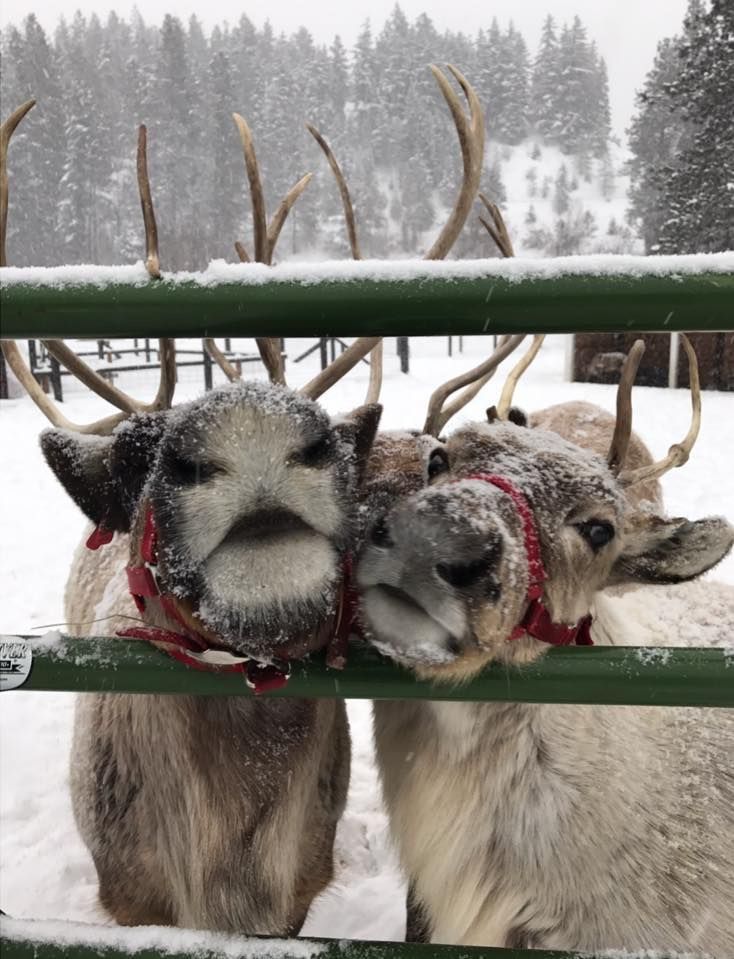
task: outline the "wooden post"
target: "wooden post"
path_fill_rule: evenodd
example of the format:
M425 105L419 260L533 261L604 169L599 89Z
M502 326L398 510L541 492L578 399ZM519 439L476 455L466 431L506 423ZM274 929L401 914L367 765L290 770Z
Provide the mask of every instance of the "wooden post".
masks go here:
M204 379L205 391L210 391L213 387L213 364L208 352L203 346L202 348L204 372Z
M405 336L397 336L397 351L400 361L400 368L402 373L409 373L409 337Z
M61 376L60 365L57 359L52 354L50 357L50 377L54 398L55 400L59 402L63 401L63 396Z
M0 351L0 400L9 398L8 378L4 355Z

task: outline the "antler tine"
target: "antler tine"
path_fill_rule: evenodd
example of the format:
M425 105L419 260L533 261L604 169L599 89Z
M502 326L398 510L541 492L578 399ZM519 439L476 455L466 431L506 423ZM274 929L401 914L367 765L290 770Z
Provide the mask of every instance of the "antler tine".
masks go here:
M251 131L247 123L241 115L233 112L233 118L238 130L242 144L251 197L253 222L255 261L262 263L269 263L266 214L263 189Z
M36 104L36 99L30 99L16 109L0 126L0 266L6 266L6 241L9 189L7 171L7 155L9 143L15 130L24 117Z
M383 376L383 357L384 353L382 337L381 337L370 353L370 368L368 389L365 401L366 404L378 403L381 391Z
M381 337L361 337L353 343L325 369L299 391L303 395L314 400L322 395L347 373L381 341Z
M700 430L701 420L701 394L698 364L695 351L688 337L681 333L680 338L688 357L692 413L690 426L687 434L682 442L674 444L670 447L667 456L653 464L619 474L619 481L625 488L650 479L657 479L672 469L682 466L687 462Z
M489 200L485 194L480 192L479 197L492 219L491 223L483 217L479 215L479 220L486 229L503 257L508 258L514 257L514 250L511 239L501 212L496 204Z
M306 122L306 128L316 141L324 154L334 175L340 193L352 258L356 261L362 258L357 234L355 214L350 192L342 170L329 144L317 128ZM376 345L371 349L369 383L365 403L378 403L382 385L383 365L383 347L382 338L377 338Z
M285 385L285 380L280 345L278 338L262 337L256 337L255 339L261 358L269 377L270 381L275 384Z
M631 392L634 384L641 360L646 348L643 339L636 340L624 361L616 396L616 418L614 431L607 458L609 468L616 475L623 468L631 436L632 424L632 413Z
M161 279L157 226L148 170L147 147L147 126L141 123L138 130L138 138L136 164L138 186L145 231L146 245L146 269L152 279ZM171 408L177 380L177 372L175 354L175 339L162 337L159 342L160 376L156 396L151 404L144 404L131 400L137 411L147 411L151 412ZM103 381L106 387L128 400L125 394ZM78 359L70 350L68 359L75 364ZM93 384L90 388L100 392ZM71 371L71 367L65 362L66 367ZM109 400L118 406L113 398ZM53 341L62 345L61 341Z
M171 408L177 381L177 373L175 339L171 338L159 338L160 377L158 390L153 402L144 408L151 412Z
M25 362L17 344L10 340L4 340L0 345L8 365L31 399L47 419L56 427L84 434L107 435L111 434L116 426L126 418L128 414L122 412L89 424L77 424L67 419L43 391Z
M524 334L509 337L500 343L488 359L476 367L452 379L438 387L430 397L426 420L422 431L429 435L438 436L450 418L470 400L489 379L502 361L516 349L525 337ZM460 399L465 399L459 406L459 399L448 409L444 411L443 406L448 396L471 383L474 392L467 391ZM477 381L481 381L480 385L476 386Z
M229 361L225 355L216 344L213 338L204 338L203 343L207 352L222 370L227 378L231 381L236 381L241 379L241 375L233 365Z
M473 383L467 386L452 402L441 411L441 425L440 429L442 432L447 423L476 396L491 378L494 374L496 368L492 367L489 371ZM500 337L498 345L502 346L508 341L509 335L505 334Z
M146 268L151 278L161 279L157 228L148 172L147 159L147 129L145 125L141 124L138 131L137 162L137 179L145 230L146 244Z
M316 141L326 157L337 183L340 194L345 217L352 258L357 261L362 258L357 235L354 211L349 189L340 166L329 144L318 130L311 123L306 123L306 128Z
M545 335L534 335L531 347L524 355L511 371L507 378L497 405L497 418L504 420L508 418L514 392L518 381L536 357L545 339Z
M249 263L251 260L244 245L240 241L236 241L234 244L235 249L241 262Z
M280 203L273 217L267 230L267 262L271 264L273 254L283 226L291 209L313 177L313 173L307 173L293 186Z
M462 184L450 216L433 245L424 257L428 260L444 259L456 240L468 217L478 191L482 171L484 151L484 116L479 99L471 86L458 69L451 65L446 67L461 87L469 108L469 118L465 113L456 94L445 75L437 66L431 64L431 69L452 115L460 143L464 171Z

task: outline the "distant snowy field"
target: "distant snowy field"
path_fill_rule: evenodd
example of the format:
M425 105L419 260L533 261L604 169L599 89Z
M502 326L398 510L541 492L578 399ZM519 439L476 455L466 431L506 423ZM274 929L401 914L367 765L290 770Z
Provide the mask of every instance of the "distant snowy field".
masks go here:
M96 880L91 860L75 830L68 793L68 770L73 704L72 694L5 693L0 704L0 908L14 916L108 922L96 902ZM41 459L36 436L47 423L26 398L0 403L0 528L2 532L0 625L4 632L28 632L63 619L63 590L70 557L85 523ZM354 749L349 805L338 835L336 882L314 905L303 934L372 939L401 939L404 931L404 889L390 845L373 761L369 703L349 703ZM688 465L663 478L668 513L692 518L721 513L734 522L734 394L704 394L702 433ZM387 342L383 427L420 427L433 386L475 364L491 349L491 337L464 337L464 353L447 358L446 337L411 339L411 373L406 377L399 372L393 339ZM529 411L568 399L586 399L613 411L614 387L563 382L566 338L552 336L517 391L516 403ZM688 426L690 405L688 392L638 387L634 395L635 426L656 456L664 455L670 443L681 438ZM332 412L350 409L362 401L367 383L367 367L362 365L324 399ZM65 415L84 423L107 413L105 403L66 383ZM484 409L498 397L503 371L456 421L482 418ZM193 398L203 389L201 369L183 370L177 399ZM119 385L137 395L153 396L152 374L129 374ZM289 383L296 386L307 381L317 368L315 355L298 365L288 364ZM734 584L734 557L729 557L711 576ZM307 347L306 341L289 340L286 348L291 359ZM251 341L235 341L246 353L254 350Z

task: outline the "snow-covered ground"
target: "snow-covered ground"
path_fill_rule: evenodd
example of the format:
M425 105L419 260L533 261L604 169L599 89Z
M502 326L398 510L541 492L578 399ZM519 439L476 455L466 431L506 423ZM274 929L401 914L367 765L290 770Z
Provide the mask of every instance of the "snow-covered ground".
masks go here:
M73 695L15 691L3 696L0 708L0 906L8 915L108 922L96 902L96 880L91 860L74 827L68 793L68 771ZM26 632L62 621L63 590L70 557L83 529L83 520L41 459L36 436L46 422L29 400L23 399L0 403L0 539L1 627L4 632ZM403 934L403 886L389 842L372 755L369 703L349 703L354 752L349 805L338 835L336 881L314 906L303 934L372 939L400 939ZM662 480L669 513L694 518L719 513L734 521L731 475L734 464L734 394L705 393L701 436L688 465ZM479 361L491 347L491 337L464 337L464 353L447 358L446 337L411 339L411 374L400 375L393 340L387 341L383 425L388 428L421 426L432 387ZM614 387L563 382L566 338L552 336L518 388L515 402L529 411L567 399L587 399L613 411ZM658 457L687 430L690 408L688 392L638 387L634 395L635 427ZM368 369L362 365L323 400L334 413L357 405L364 397ZM102 401L68 385L65 414L74 420L89 421L107 412ZM502 372L459 418L481 418L486 407L498 397ZM190 399L203 389L201 368L184 370L177 397ZM155 391L152 374L129 374L119 385L138 395ZM291 385L303 384L316 369L316 353L299 365L288 364ZM712 575L716 579L734 582L734 557L728 557ZM292 358L308 344L290 339L286 349ZM253 350L251 341L236 341L245 353Z

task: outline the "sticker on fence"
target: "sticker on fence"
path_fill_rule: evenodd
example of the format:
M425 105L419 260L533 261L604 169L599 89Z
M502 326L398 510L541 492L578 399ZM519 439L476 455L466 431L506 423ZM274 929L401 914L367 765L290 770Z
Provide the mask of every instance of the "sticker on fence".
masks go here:
M32 661L32 653L30 644L24 638L13 636L0 636L0 691L11 690L22 686L30 673Z

